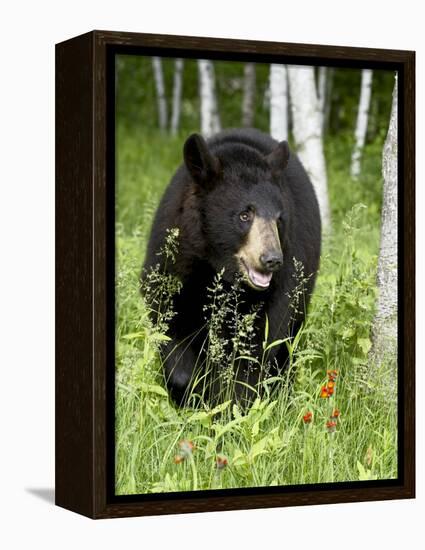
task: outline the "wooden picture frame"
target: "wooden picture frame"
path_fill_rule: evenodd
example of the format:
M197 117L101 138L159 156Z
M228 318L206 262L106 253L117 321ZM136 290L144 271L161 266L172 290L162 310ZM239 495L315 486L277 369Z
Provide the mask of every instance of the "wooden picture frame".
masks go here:
M56 504L92 518L103 518L363 501L412 498L415 494L415 234L415 53L408 51L265 42L101 31L94 31L56 45ZM114 359L114 304L111 298L114 282L114 161L113 118L114 54L133 52L147 55L322 65L345 67L387 68L399 72L399 283L401 302L399 308L399 479L296 486L124 496L114 496L114 455L114 371L110 366Z

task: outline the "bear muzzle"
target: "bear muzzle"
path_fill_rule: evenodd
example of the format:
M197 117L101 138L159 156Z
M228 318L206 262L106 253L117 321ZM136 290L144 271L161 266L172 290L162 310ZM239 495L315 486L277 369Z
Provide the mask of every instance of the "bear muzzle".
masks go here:
M250 286L258 290L264 290L268 288L272 279L273 273L280 269L283 264L283 256L276 222L262 218L256 218L251 227L246 240L236 255L239 264L240 270L246 281Z

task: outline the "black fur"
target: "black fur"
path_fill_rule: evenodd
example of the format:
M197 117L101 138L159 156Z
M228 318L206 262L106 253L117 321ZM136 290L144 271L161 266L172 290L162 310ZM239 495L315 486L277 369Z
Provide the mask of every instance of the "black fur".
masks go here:
M204 329L205 315L203 308L207 298L207 287L211 287L214 275L224 267L224 283L230 287L238 268L234 255L246 238L246 230L241 226L239 214L252 204L259 216L276 219L280 213L278 225L284 264L273 276L268 290L258 291L247 286L243 292L244 307L247 311L256 303L262 303L261 314L258 318L256 342L258 354L261 358L266 313L269 321L269 342L293 334L304 320L304 312L291 319L289 299L296 284L293 257L303 263L305 275L311 275L305 290L304 303L306 308L313 288L319 261L321 241L321 226L318 204L311 182L296 155L290 153L286 142L278 143L268 135L253 129L240 129L221 132L206 142L199 136L193 135L186 141L184 149L184 164L178 168L166 190L157 210L151 232L143 273L164 260L157 253L163 245L167 228L179 227L179 245L176 263L167 263L166 270L178 277L184 286L174 302L176 314L169 326L170 341L163 351L165 378L172 397L178 404L183 404L189 391L195 370L202 369L202 362L198 357L207 335ZM288 357L285 344L272 348L269 357L275 371L284 367ZM263 374L257 367L247 369L239 367L237 377L254 387ZM243 385L236 386L235 398L241 400L253 398ZM212 384L209 397L212 401L218 399L216 386Z

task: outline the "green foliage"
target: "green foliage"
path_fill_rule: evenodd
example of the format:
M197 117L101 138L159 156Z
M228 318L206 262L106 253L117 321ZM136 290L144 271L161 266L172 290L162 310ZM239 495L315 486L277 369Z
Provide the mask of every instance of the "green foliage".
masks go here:
M117 275L116 382L116 485L118 494L235 487L262 486L368 479L394 478L397 474L396 434L397 418L395 383L388 386L388 379L394 379L394 364L381 365L379 372L370 368L367 355L376 294L375 281L380 219L380 144L372 144L365 154L365 171L359 183L350 182L345 159L349 158L347 141L329 140L326 145L333 224L332 234L323 245L320 273L306 323L292 346L294 383L290 384L291 373L264 382L266 388L278 387L245 411L226 400L217 408L178 409L171 403L165 389L158 350L167 335L149 322L146 306L140 295L139 277L153 212L165 185L179 160L180 151L175 151L177 141L151 131L132 133L118 127ZM326 371L338 370L334 394L329 398L321 398L321 388L326 384ZM193 441L194 451L181 459L179 443L183 440ZM326 426L335 408L342 412L332 433ZM249 323L237 328L248 337ZM249 352L249 336L239 353ZM311 422L305 423L302 418L308 411L312 413ZM273 344L264 334L264 349Z
M333 69L329 123L328 131L333 136L339 136L343 134L353 135L357 113L360 92L361 70L357 69ZM368 145L376 140L380 140L387 130L391 109L391 94L394 83L394 73L390 71L375 69L373 73L371 102L368 127L367 140Z

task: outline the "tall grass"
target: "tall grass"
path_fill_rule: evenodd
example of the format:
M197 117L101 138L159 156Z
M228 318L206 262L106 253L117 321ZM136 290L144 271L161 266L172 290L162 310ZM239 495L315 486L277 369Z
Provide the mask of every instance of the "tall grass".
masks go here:
M180 160L183 136L171 138L154 131L138 134L118 129L116 301L117 309L116 344L116 494L161 492L392 478L397 476L397 422L395 357L378 369L369 366L370 331L376 295L375 279L379 236L381 187L380 166L380 142L369 146L362 180L357 183L350 181L348 174L349 145L340 140L327 142L330 193L334 230L323 246L320 271L306 322L296 341L290 369L277 383L277 389L254 402L251 408L243 410L226 399L218 406L177 409L170 400L165 387L158 350L164 340L164 331L149 321L148 307L139 294L139 276L153 215L163 189Z

